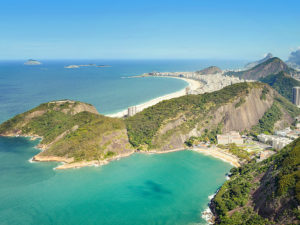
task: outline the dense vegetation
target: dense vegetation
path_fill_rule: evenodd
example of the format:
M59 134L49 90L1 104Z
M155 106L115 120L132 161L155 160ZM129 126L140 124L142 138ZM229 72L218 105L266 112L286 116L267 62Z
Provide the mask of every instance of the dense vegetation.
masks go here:
M261 119L260 119L258 124L252 128L252 134L256 135L255 136L261 133L270 134L272 134L274 131L274 126L277 121L281 118L282 114L279 104L276 102L274 102L272 106L268 109Z
M0 134L10 132L25 135L39 136L43 138L40 144L48 146L46 151L42 151L41 155L49 156L74 157L76 161L85 160L91 160L104 158L113 156L115 154L114 149L108 147L113 144L120 146L119 152L123 148L130 149L130 145L127 141L126 127L124 121L120 119L106 117L102 115L89 112L84 110L78 113L74 112L76 105L87 106L87 104L78 102L66 102L62 104L54 103L45 103L25 113L18 115L4 123L0 125Z
M296 107L286 99L281 96L279 96L274 99L274 102L272 106L265 112L264 116L260 119L258 124L252 127L250 134L256 136L261 133L270 134L274 133L274 126L276 122L282 118L283 114L283 110L289 114L292 118L294 118L300 114L300 109Z
M226 149L232 154L236 156L242 161L250 161L250 156L251 154L242 147L241 146L237 146L235 143L231 143L225 146L223 145L218 145L218 147L222 149Z
M281 72L277 74L273 74L266 77L260 79L260 81L268 84L273 87L276 91L284 97L291 101L292 101L292 88L296 86L300 86L300 81L296 80L286 73L282 72Z
M126 128L122 120L109 118L101 115L98 115L87 112L81 112L66 120L58 122L56 116L54 116L55 120L50 119L50 123L55 122L60 123L53 125L54 129L51 129L50 132L45 133L47 138L51 135L51 137L55 137L60 133L55 131L58 130L61 132L66 129L72 129L73 126L79 126L79 128L69 133L63 138L55 142L48 150L43 152L42 155L52 155L68 157L74 157L76 161L84 160L89 160L100 159L114 155L114 152L106 151L106 147L110 144L111 140L106 141L102 141L103 135L109 132L113 132ZM43 118L39 118L31 123L30 122L30 126L35 125L35 127L44 127L39 125L43 120ZM121 137L126 139L126 137Z
M164 122L182 115L186 117L188 129L193 128L197 122L197 118L201 117L201 115L206 115L223 104L231 102L235 99L248 93L250 88L256 85L258 86L263 85L258 83L245 83L247 82L235 84L224 88L222 90L210 93L206 93L201 95L189 95L161 102L153 106L146 109L132 117L129 117L126 121L129 138L132 145L138 147L145 145L153 147L152 139L157 133L159 129ZM211 139L210 135L206 135L210 139Z
M298 206L300 202L300 181L299 177L300 155L300 138L299 138L279 152L263 162L257 163L253 160L247 164L239 168L233 168L231 171L231 179L222 186L214 199L212 206L218 217L217 224L269 224L274 222L277 224L295 224L300 222Z

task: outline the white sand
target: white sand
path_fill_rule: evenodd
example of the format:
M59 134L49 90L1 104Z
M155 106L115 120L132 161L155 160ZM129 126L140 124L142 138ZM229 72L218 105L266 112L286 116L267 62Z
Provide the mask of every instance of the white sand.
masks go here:
M203 148L198 148L199 147L195 148L191 148L191 150L201 153L206 154L204 155L209 155L222 160L223 161L227 162L236 167L240 167L240 161L237 157L226 152L218 148L211 148L207 149Z
M169 94L156 98L141 104L137 105L136 106L139 112L164 100L168 100L174 98L180 97L186 95L186 86L185 88L179 91ZM178 77L169 77L169 76L166 78L171 78L180 79L186 81L188 84L187 88L188 87L190 87L190 90L195 90L201 87L201 83L198 81L190 79ZM112 114L105 115L111 117L116 117L120 118L125 116L126 114L127 116L128 109L126 109L119 112Z

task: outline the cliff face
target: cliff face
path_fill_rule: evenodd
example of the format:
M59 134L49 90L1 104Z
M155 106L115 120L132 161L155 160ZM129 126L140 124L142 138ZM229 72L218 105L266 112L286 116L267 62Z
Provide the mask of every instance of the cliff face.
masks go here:
M222 71L219 67L213 66L211 66L209 67L199 71L196 71L196 73L200 75L204 75L213 74L222 73Z
M97 111L94 106L85 103L67 100L45 103L29 111L19 115L7 121L0 125L0 135L5 136L17 136L15 135L43 137L38 147L44 150L33 158L40 161L63 161L68 163L84 161L90 161L94 160L101 161L115 156L129 153L133 151L128 140L127 131L123 120L114 118L110 118L100 115Z
M242 96L220 106L211 111L207 115L203 115L200 117L193 117L188 119L183 115L178 118L164 124L154 139L154 143L160 147L159 150L169 150L175 148L184 148L184 142L192 136L201 136L204 132L206 130L216 129L220 123L222 134L233 130L238 131L250 130L253 126L257 124L267 110L272 106L276 93L271 89L265 100L261 100L262 88L254 88L248 91L250 92ZM199 120L192 129L187 130L181 129L185 123L189 123L189 120ZM241 100L242 98L244 103L237 107L236 106ZM160 143L165 143L161 145Z
M137 148L144 149L167 150L176 149L185 147L185 142L192 136L200 137L212 133L216 136L217 132L224 133L234 130L239 131L251 130L254 126L259 124L261 118L268 112L271 116L273 112L269 112L271 108L276 102L276 106L281 112L281 117L274 122L272 129L276 124L277 126L289 124L293 121L291 114L287 109L289 107L299 113L299 110L290 103L281 102L277 99L284 101L280 95L269 86L261 83L242 83L229 86L219 91L202 95L193 95L181 97L170 101L163 102L144 111L127 120L127 126L130 140Z
M276 57L272 58L271 58L264 62L250 69L244 71L236 72L228 72L227 75L231 75L238 76L244 79L253 80L258 80L271 74L276 74L283 71L292 76L296 76L300 74L295 70L291 68L280 59Z

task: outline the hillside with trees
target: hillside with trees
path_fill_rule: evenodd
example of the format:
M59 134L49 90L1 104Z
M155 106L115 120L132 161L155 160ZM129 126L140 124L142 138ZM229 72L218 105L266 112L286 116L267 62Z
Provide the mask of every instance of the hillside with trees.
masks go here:
M261 132L273 130L275 123L280 120L286 120L286 124L290 124L295 116L299 114L300 110L275 92L270 86L255 82L256 83L242 83L236 84L226 87L219 91L197 95L189 95L161 102L138 113L134 116L126 119L126 123L130 142L134 147L143 150L166 150L180 148L184 148L185 142L194 137L200 137L215 143L216 134L233 130L241 131L252 130L257 132Z
M27 112L18 115L0 125L0 135L5 136L30 136L43 138L38 147L44 150L33 159L42 159L52 161L51 157L59 157L58 159L72 163L87 160L89 161L94 160L100 161L122 153L133 151L128 141L127 133L125 124L123 119L111 118L100 115L92 105L80 102L67 100L55 101L42 104L35 108Z
M297 80L293 78L288 74L284 72L281 72L277 74L272 74L260 79L260 81L269 84L273 88L281 95L291 101L292 101L292 88L296 86L300 86L300 81Z
M279 152L266 160L256 163L254 159L247 164L239 168L235 168L231 169L231 173L230 180L226 181L212 201L211 208L216 216L216 224L232 225L253 224L257 225L274 224L300 224L300 212L299 208L300 200L300 173L299 169L300 163L300 138L299 138Z

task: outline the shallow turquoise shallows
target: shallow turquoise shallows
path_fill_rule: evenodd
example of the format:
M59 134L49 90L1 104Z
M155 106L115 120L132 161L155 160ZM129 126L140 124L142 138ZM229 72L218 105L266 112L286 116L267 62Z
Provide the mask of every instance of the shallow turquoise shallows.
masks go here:
M59 164L55 163L29 163L29 159L40 151L34 148L38 141L30 141L25 138L10 138L0 137L0 225L93 225L97 224L118 225L126 224L130 225L165 224L205 224L200 214L206 208L209 201L208 196L212 195L225 180L225 175L232 166L220 160L190 151L186 151L157 155L135 154L131 156L98 168L94 167L62 171L52 170ZM159 96L180 90L188 84L182 80L166 78L150 78L124 79L120 77L140 74L153 71L195 71L214 64L223 68L237 68L242 62L211 61L207 60L163 61L150 60L146 61L109 61L93 60L91 61L46 61L40 66L24 66L22 61L0 62L0 123L15 115L47 101L58 99L71 99L83 101L94 104L99 111L104 114L116 112ZM88 64L86 63L107 64L113 66L104 68L86 67L75 69L65 69L64 66L71 64Z
M68 225L81 224L126 224L130 225L137 224L206 224L201 217L201 212L205 210L209 201L208 196L214 193L219 186L225 181L225 174L232 166L222 161L191 151L186 151L164 154L149 155L138 153L98 168L94 167L61 171L52 169L57 163L31 163L27 160L39 151L33 148L36 143L24 138L0 138L0 181L0 224L18 225L23 224L41 225L60 224Z

